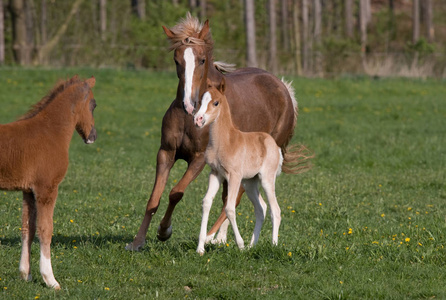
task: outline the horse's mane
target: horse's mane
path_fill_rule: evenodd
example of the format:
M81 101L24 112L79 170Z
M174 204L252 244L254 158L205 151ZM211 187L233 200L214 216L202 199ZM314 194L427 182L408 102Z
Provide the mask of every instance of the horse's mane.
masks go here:
M77 75L72 78L68 80L63 81L59 81L53 89L37 103L32 106L30 110L18 119L18 121L29 119L35 116L51 103L57 96L59 94L65 90L68 87L74 84L80 83L81 81L78 77Z
M174 33L173 37L169 38L171 45L169 48L170 50L174 50L180 46L185 44L198 45L204 45L209 47L213 47L213 42L212 37L210 31L202 39L198 38L198 34L202 31L203 25L196 17L194 17L188 12L185 19L181 19L180 22L170 29Z

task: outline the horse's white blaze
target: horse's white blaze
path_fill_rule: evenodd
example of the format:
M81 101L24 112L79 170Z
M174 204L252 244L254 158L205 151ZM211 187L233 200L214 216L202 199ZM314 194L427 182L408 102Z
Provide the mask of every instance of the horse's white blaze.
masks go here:
M203 126L205 125L206 117L206 113L208 106L208 104L212 101L212 97L210 93L209 92L205 92L202 98L202 103L200 108L198 112L195 114L194 121L197 126ZM202 121L199 121L200 117L202 117Z
M188 48L184 51L185 69L185 78L184 95L183 102L187 112L190 114L192 114L194 107L191 101L192 95L192 88L193 76L195 68L195 56L194 56L192 48Z

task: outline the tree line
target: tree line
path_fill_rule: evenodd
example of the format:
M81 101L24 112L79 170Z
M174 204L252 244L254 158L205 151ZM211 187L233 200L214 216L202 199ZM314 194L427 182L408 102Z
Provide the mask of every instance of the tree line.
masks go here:
M0 0L0 64L28 66L48 65L53 66L82 66L144 68L159 70L173 70L171 56L167 52L167 43L160 25L172 26L189 11L203 21L209 18L215 43L214 51L216 59L234 63L238 66L255 66L267 69L274 73L283 73L310 76L327 76L343 73L382 75L446 76L445 40L444 35L446 23L439 17L446 12L446 4L441 0L189 0L79 0L67 1L45 0Z

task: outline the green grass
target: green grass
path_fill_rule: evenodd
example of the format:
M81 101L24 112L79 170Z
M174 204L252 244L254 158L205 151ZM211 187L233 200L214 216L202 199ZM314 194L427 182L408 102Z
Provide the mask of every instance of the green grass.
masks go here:
M332 80L293 78L300 109L297 130L292 143L304 143L316 153L313 170L301 175L281 175L277 181L277 194L283 215L278 247L271 247L271 221L265 221L259 243L255 248L241 252L237 248L230 230L228 245L206 247L206 254L202 257L195 253L201 217L201 200L206 190L208 170L204 172L188 188L174 215L172 238L164 243L156 240L156 230L167 205L169 191L185 170L186 164L179 160L172 171L157 214L153 218L144 249L136 253L123 250L138 230L154 180L156 155L160 142L160 128L163 115L175 96L177 80L175 74L138 71L78 69L72 70L27 70L2 68L0 72L0 123L11 122L41 98L59 79L78 74L82 77L95 75L97 82L94 92L98 105L95 115L98 138L95 144L86 146L75 132L71 145L69 172L60 187L54 218L55 227L52 248L53 270L63 289L57 292L45 287L38 269L39 249L37 238L32 249L32 283L19 280L21 197L19 192L0 193L0 299L64 298L71 299L116 298L142 298L271 299L358 299L445 298L446 266L446 190L445 186L446 144L446 85L444 81L393 79L370 80L365 78ZM252 206L244 196L238 212L238 224L245 242L249 241L253 228L254 215ZM215 220L221 208L221 200L215 199L210 222Z

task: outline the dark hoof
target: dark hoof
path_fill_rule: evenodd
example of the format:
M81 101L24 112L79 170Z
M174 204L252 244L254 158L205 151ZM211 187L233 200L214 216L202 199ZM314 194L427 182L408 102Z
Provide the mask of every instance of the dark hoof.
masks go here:
M169 239L171 237L172 233L172 226L169 226L166 230L162 230L160 225L158 228L157 234L157 238L161 241L165 241Z

